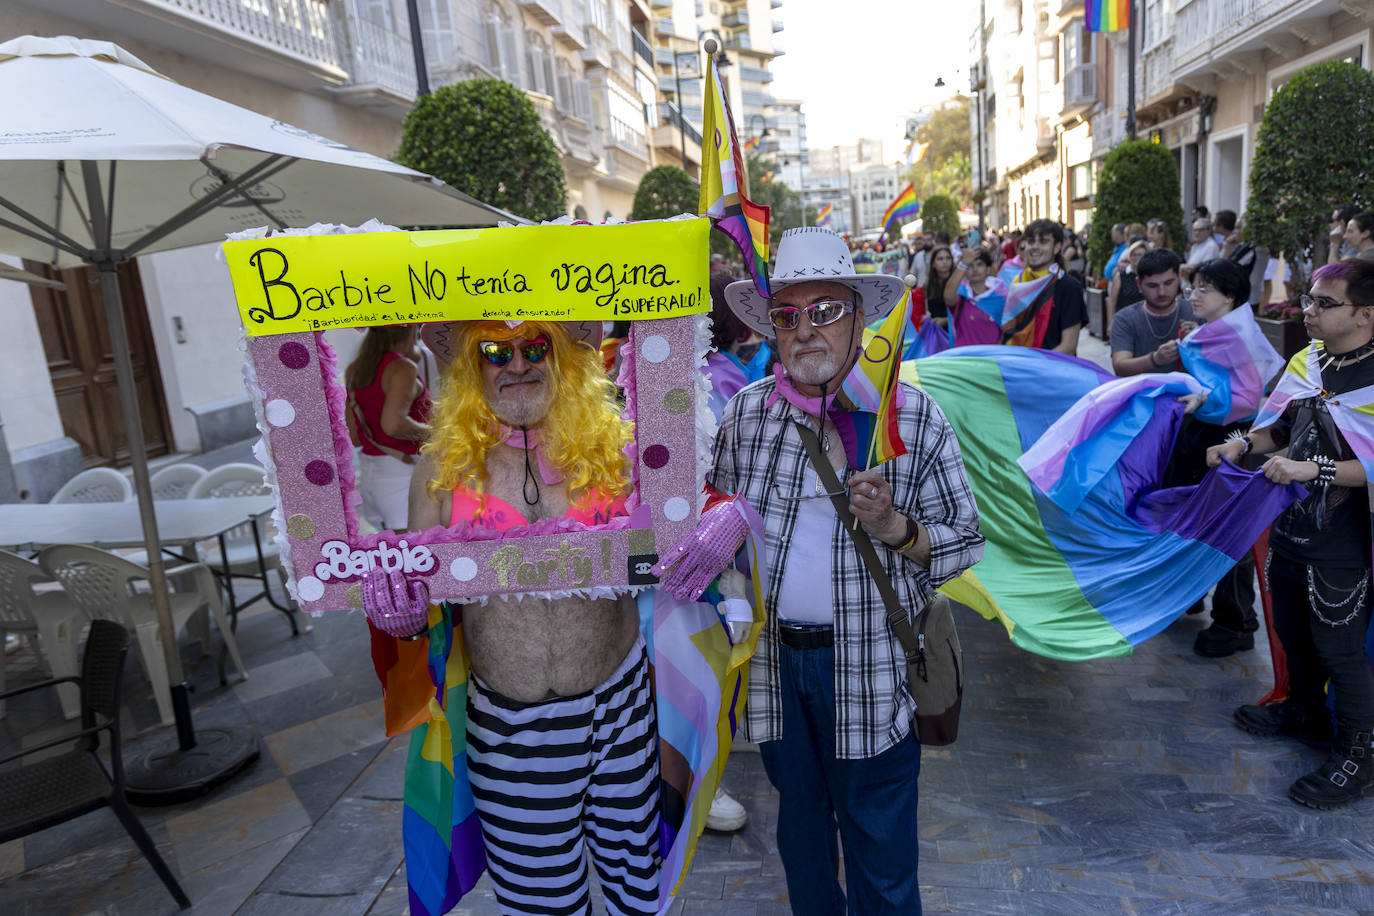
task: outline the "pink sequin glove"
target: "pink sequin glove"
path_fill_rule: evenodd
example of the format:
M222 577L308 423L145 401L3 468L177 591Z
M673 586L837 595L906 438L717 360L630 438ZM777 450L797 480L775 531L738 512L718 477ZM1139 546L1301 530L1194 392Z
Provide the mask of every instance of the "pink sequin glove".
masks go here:
M390 635L401 638L410 638L424 632L428 622L429 596L427 585L420 579L408 579L399 571L387 572L374 568L363 573L361 588L363 608L369 619L377 628Z
M672 548L666 556L651 571L662 579L661 585L678 598L696 600L717 576L728 567L743 544L748 530L748 525L743 515L734 505L734 500L727 500L712 507L703 514L693 532Z

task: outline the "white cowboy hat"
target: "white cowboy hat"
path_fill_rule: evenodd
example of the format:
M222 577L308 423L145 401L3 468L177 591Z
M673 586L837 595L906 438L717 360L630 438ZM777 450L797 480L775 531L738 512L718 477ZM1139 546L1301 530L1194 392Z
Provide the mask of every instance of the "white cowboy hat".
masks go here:
M861 299L864 324L871 324L886 317L903 297L907 287L901 277L877 273L861 275L855 272L848 246L838 234L821 227L803 227L786 230L780 239L773 273L768 282L773 292L803 282L824 281L839 283L852 289ZM777 334L768 317L769 310L778 306L776 302L759 295L751 278L731 283L725 290L726 302L739 319L752 329L768 338Z
M445 371L453 358L454 346L458 336L457 326L465 322L451 321L424 324L420 337L436 358L441 371ZM565 321L560 323L574 343L585 342L594 350L599 349L602 338L602 324L598 321ZM523 321L504 321L510 327L515 328Z

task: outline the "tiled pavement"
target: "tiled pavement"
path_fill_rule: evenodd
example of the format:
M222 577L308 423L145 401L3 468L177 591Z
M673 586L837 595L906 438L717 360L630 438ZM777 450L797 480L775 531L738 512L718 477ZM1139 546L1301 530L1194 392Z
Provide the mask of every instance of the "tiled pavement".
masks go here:
M1202 618L1183 618L1131 657L1075 664L1040 659L1011 646L1000 627L965 611L960 619L970 677L962 735L955 747L925 752L920 820L923 896L927 913L1374 914L1374 800L1337 814L1308 811L1288 801L1285 787L1319 760L1319 753L1291 742L1253 738L1229 725L1229 710L1264 693L1269 671L1264 647L1221 662L1197 658L1190 648ZM401 914L407 908L398 832L404 741L385 741L362 622L356 615L328 616L294 640L277 612L257 609L242 617L239 636L251 678L220 688L212 660L185 648L194 681L197 724L251 724L263 738L262 758L242 775L195 803L140 813L201 914ZM0 914L171 914L176 908L109 812L99 812L0 848ZM738 835L705 835L675 912L690 914L779 914L789 912L775 840L776 802L756 754L744 747L732 756L724 781L751 812L750 825ZM12 701L0 727L0 751L45 740L54 730L55 703ZM157 717L136 663L129 665L127 725L148 727ZM456 913L493 914L496 906L480 888ZM26 653L13 658L15 684L37 678Z
M1336 814L1308 811L1286 799L1287 784L1320 761L1320 753L1291 742L1253 738L1230 725L1229 711L1264 694L1270 677L1266 647L1215 662L1193 656L1191 644L1205 617L1185 617L1127 658L1078 663L1048 661L1013 648L1000 627L965 611L960 619L969 677L962 736L953 748L927 750L922 762L920 821L923 897L926 913L1017 914L1374 914L1374 799ZM399 835L404 739L386 741L362 622L356 614L323 617L310 632L293 639L280 615L261 604L241 616L239 637L251 678L219 687L211 658L186 648L197 725L246 724L262 735L262 758L237 778L194 803L140 814L201 914L402 914L407 908ZM178 910L112 815L107 810L0 847L0 915L92 914L158 916ZM704 836L674 913L736 916L790 912L775 841L776 803L757 755L744 746L731 757L724 783L750 810L750 823L740 834ZM0 755L45 741L60 729L55 700L12 700L0 725ZM133 658L126 677L126 735L155 724L156 711ZM485 916L498 912L484 883L453 912ZM10 658L14 686L38 678L26 651ZM1106 347L1088 338L1083 355L1105 363ZM205 461L246 460L240 448Z

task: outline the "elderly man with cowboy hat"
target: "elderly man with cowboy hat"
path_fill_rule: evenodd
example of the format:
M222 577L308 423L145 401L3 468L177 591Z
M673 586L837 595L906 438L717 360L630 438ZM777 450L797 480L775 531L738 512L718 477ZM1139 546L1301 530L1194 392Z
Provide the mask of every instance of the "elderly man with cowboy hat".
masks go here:
M364 580L364 605L374 629L374 655L404 651L394 640L429 640L424 656L442 655L447 670L451 627L461 619L462 646L469 664L466 715L467 778L475 801L488 873L503 913L590 913L589 861L596 868L608 913L645 914L657 912L659 892L658 742L647 654L633 597L494 597L457 608L446 602L436 625L421 583L370 573ZM631 483L624 448L631 436L598 353L601 328L597 322L468 321L425 326L424 340L444 368L445 384L431 414L432 433L411 479L410 528L461 527L503 531L561 517L593 525L623 514ZM414 904L418 882L440 880L447 865L408 843L407 860ZM391 705L415 694L428 704L435 690L410 692L386 680L389 721L410 721L424 710L392 710ZM423 740L411 758L440 753ZM436 912L453 905L446 897Z
M900 599L914 614L927 603L934 588L962 573L981 557L983 541L955 436L934 401L917 388L901 382L896 423L908 453L867 471L863 431L874 427L839 390L861 354L863 324L880 320L905 300L901 278L855 272L845 241L825 228L807 227L783 233L771 283L773 299L762 298L748 279L727 287L727 303L745 324L772 340L780 361L772 375L744 388L728 403L720 423L708 485L716 491L693 537L669 554L664 585L681 593L696 593L740 542L738 514L719 500L741 497L763 518L768 559L767 622L751 668L744 736L759 743L766 772L781 796L777 836L794 913L846 913L846 894L838 882L839 846L843 847L849 913L919 914L917 804L921 749L912 725L914 703L908 691L903 653L888 625L880 596L807 457L797 424L816 431L825 457L845 484L852 512L870 535Z

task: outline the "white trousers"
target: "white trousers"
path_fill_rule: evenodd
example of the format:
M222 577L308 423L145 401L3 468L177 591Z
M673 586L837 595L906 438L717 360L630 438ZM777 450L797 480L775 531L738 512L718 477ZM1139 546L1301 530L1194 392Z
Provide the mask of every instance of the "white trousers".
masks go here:
M359 452L359 490L362 500L360 511L363 518L379 529L398 530L407 527L409 491L412 473L416 466L387 455L370 455Z

